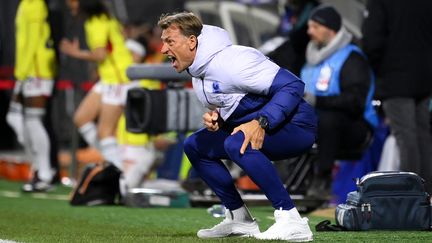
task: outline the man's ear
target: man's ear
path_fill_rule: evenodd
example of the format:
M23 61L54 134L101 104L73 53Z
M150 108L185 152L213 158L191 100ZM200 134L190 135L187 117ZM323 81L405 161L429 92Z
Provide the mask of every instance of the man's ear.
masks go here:
M190 35L189 38L189 47L190 51L192 51L196 49L198 44L198 41L196 36L192 35Z

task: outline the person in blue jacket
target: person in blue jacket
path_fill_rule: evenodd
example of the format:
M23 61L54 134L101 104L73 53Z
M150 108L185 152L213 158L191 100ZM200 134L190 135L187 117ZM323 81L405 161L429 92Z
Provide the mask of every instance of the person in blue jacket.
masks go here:
M318 162L315 167L314 177L306 195L329 199L332 179L332 169L340 151L351 150L362 146L378 124L378 117L372 105L372 101L374 90L374 78L369 64L365 56L358 46L352 44L352 36L342 24L342 18L335 8L329 5L321 5L314 9L309 18L308 25L308 33L311 38L306 50L306 63L301 72L301 78L306 83L305 92L305 99L316 108L318 119L318 136L317 140L318 150Z
M199 230L197 234L199 238L212 238L233 235L253 236L259 239L276 239L296 241L311 241L313 237L306 218L301 217L287 191L284 187L271 161L283 159L300 155L308 151L315 141L317 121L312 107L303 100L304 83L289 71L281 68L256 49L249 47L233 45L226 30L215 26L205 25L192 13L185 12L162 15L158 23L162 30L161 38L163 42L162 52L171 60L172 67L178 72L187 71L192 77L193 87L199 100L210 110L202 116L205 128L200 129L186 139L184 146L185 152L196 171L220 199L227 210L223 221L212 228ZM251 215L233 183L233 179L221 159L232 160L241 167L266 195L275 209L275 224L261 234L258 225Z

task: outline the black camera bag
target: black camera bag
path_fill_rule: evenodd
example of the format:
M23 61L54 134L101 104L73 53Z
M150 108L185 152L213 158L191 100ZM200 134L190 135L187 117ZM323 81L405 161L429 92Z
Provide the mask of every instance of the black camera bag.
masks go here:
M336 209L335 216L337 225L343 227L347 230L376 230L380 229L393 230L429 230L431 227L431 207L430 198L424 187L424 180L415 173L407 172L388 171L386 172L371 172L357 180L357 190L349 193L345 204L339 204Z

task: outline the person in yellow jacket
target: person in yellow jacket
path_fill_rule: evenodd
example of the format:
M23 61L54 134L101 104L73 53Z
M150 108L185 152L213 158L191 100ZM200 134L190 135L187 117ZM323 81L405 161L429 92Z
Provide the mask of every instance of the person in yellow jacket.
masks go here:
M99 148L105 160L113 163L117 168L122 169L122 160L116 138L116 129L119 118L122 113L129 80L126 75L126 69L133 63L131 54L126 47L124 38L122 34L122 27L118 21L110 15L105 5L99 0L70 0L69 6L74 6L78 8L78 11L85 19L84 29L85 27L86 40L89 50L80 49L79 43L77 39L71 40L63 39L59 48L63 53L72 57L97 63L97 68L100 80L92 89L83 100L74 115L74 121L85 141L90 145ZM97 125L94 121L98 119Z
M47 131L43 124L43 118L46 112L46 107L48 100L52 93L56 62L54 46L48 21L48 10L44 0L22 0L19 4L15 20L16 30L16 39L15 68L14 73L16 82L9 109L6 119L8 123L16 133L18 142L23 145L32 162L33 180L29 183L24 185L22 189L26 192L41 191L46 191L52 188L52 181L54 174L50 166L50 153L51 145Z

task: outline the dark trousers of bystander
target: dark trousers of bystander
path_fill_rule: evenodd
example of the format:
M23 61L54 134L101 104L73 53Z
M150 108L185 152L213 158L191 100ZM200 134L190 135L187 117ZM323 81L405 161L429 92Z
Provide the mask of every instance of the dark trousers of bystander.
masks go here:
M430 114L428 109L430 98L425 96L423 99L405 98L394 98L383 100L383 107L386 117L388 118L391 131L394 135L400 151L400 170L414 172L418 174L426 180L426 190L430 193L432 193L432 139L430 131L430 125L429 120Z
M371 128L368 124L362 117L358 118L353 117L344 112L339 111L321 110L317 110L318 116L318 137L317 141L318 147L318 162L316 166L317 174L327 175L331 175L331 171L333 167L334 163L338 156L342 150L352 150L361 146L365 142L367 135Z

